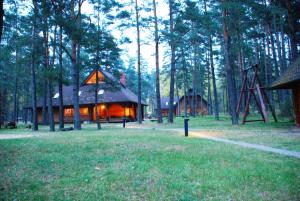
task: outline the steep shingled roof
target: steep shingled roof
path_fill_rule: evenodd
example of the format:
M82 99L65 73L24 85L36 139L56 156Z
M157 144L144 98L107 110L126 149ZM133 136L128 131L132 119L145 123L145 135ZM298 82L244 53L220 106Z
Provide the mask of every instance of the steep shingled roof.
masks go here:
M169 107L169 97L161 97L161 109L168 109ZM174 99L175 104L173 105L177 105L178 101L178 97L176 98L175 96Z
M269 88L272 89L281 89L292 88L294 83L300 81L300 55L293 64L277 79L273 82Z
M169 107L169 97L161 97L161 109L168 109ZM174 106L176 106L178 102L179 101L183 99L184 97L184 95L180 97L174 97L174 102L175 102ZM190 96L192 96L192 89L189 89L187 93L187 97ZM202 100L205 104L209 104L207 102L203 97ZM197 93L197 96L201 98L201 94L199 93Z
M98 97L98 103L114 103L129 102L138 103L138 97L129 89L123 85L119 83L115 77L111 74L105 71L101 70L105 77L108 78L110 82L115 82L114 87L110 84L99 84L99 88L104 89L104 94ZM94 104L95 100L95 89L93 84L84 84L84 81L79 88L80 93L79 98L79 104L81 105ZM73 86L67 86L63 85L63 100L64 106L73 106ZM59 99L58 97L52 99L54 107L59 106ZM39 97L37 106L42 108L42 99L43 98ZM58 94L58 88L55 88L53 95ZM147 105L143 100L141 105ZM95 72L93 70L88 77ZM87 81L87 79L84 80Z

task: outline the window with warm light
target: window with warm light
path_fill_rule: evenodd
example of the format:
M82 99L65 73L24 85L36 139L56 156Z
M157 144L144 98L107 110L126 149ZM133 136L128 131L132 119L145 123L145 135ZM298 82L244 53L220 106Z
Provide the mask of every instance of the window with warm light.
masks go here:
M96 72L94 72L86 82L88 84L95 84L96 82ZM100 83L104 82L104 76L99 70L98 75L99 84Z
M88 109L89 108L80 108L79 113L80 111L80 115L88 115L89 114Z
M125 115L127 118L130 114L130 109L129 108L125 108Z
M75 111L71 108L67 109L64 109L64 116L73 116L74 112Z

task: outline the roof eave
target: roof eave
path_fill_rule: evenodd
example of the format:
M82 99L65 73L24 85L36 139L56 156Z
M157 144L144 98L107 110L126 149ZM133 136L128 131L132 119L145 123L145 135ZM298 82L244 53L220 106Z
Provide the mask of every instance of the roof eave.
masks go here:
M268 90L272 90L285 89L289 89L293 88L293 85L298 82L300 82L300 78L299 80L294 80L289 82L283 83L274 84L269 87L267 87Z

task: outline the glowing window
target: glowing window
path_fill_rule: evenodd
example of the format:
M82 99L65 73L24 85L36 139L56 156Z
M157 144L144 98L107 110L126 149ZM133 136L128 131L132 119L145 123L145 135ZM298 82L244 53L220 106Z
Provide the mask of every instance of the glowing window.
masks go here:
M89 113L88 112L88 108L80 108L79 113L80 111L80 115L88 115Z
M64 115L67 116L73 116L73 109L71 108L69 109L64 109Z
M86 84L95 84L96 82L96 72L93 73L93 74L89 76L89 78L86 82ZM104 80L104 75L99 71L98 70L98 75L99 83L102 83Z
M78 96L80 96L82 92L80 90L78 93Z
M166 105L168 105L168 102L166 102Z
M130 114L130 109L129 108L125 108L125 115L127 118Z
M103 95L104 94L104 90L102 89L101 88L98 92L98 95Z
M56 93L53 98L55 98L55 99L59 97L59 93Z

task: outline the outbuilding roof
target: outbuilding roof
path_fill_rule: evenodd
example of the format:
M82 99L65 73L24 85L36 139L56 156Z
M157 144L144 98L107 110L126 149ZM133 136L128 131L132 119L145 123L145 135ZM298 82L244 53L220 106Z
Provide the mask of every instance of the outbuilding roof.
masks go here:
M292 88L295 83L300 81L300 55L287 70L271 84L270 89L283 89Z

